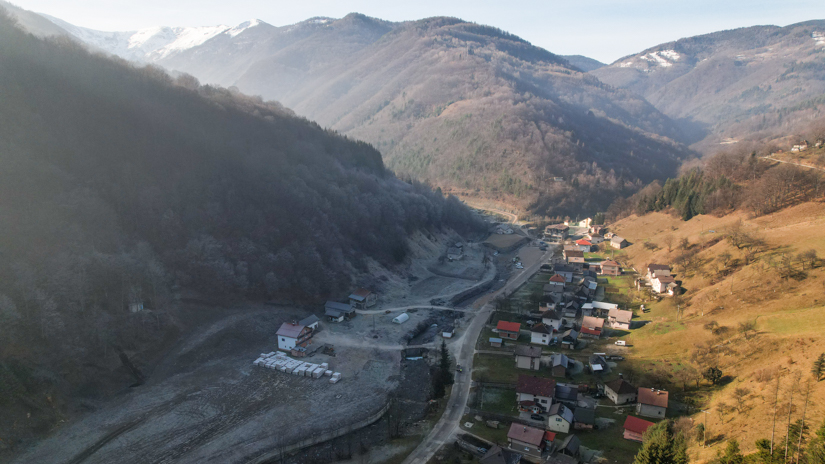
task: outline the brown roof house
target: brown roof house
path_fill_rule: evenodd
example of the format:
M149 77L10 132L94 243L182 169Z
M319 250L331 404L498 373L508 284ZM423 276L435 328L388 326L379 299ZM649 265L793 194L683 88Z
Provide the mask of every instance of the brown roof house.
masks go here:
M580 332L581 336L587 338L593 338L597 339L601 337L605 320L601 318L588 316L584 316L582 320Z
M514 451L536 457L540 457L544 449L544 441L545 431L540 429L513 422L507 434L509 448Z
M616 261L612 260L605 260L600 263L600 271L601 275L617 276L621 275L621 267Z
M651 388L638 388L636 413L641 416L657 418L664 418L668 405L668 392Z
M352 293L349 297L349 301L351 306L355 308L364 309L368 307L374 306L377 302L377 295L369 290L363 288L359 288Z
M616 329L625 330L630 330L631 322L633 314L632 311L622 310L615 308L611 308L608 313L608 319L607 319L609 327Z
M564 250L563 253L564 257L568 263L568 264L572 264L576 263L581 264L585 263L584 252L580 250Z
M647 275L646 277L650 280L654 278L656 274L665 275L671 275L671 269L669 265L650 263L647 268Z
M525 375L519 375L516 388L517 401L521 410L539 413L544 412L552 405L554 396L556 383L553 379L543 378Z
M629 242L623 238L617 235L614 235L610 240L611 247L615 249L622 249L628 246Z
M621 405L635 402L637 398L638 389L622 378L609 382L604 385L604 392L607 397L617 405Z
M536 344L545 345L549 345L550 341L551 341L554 328L543 323L539 323L531 327L531 343Z
M280 327L276 334L278 339L278 346L279 350L292 352L305 350L306 346L312 343L313 330L309 327L302 325L295 323L283 323Z
M516 367L518 368L534 370L539 370L540 366L541 352L542 351L540 347L521 345L517 345L514 352Z
M675 292L678 287L674 278L670 275L663 275L657 274L651 281L651 286L654 292L662 294L665 293L673 296Z

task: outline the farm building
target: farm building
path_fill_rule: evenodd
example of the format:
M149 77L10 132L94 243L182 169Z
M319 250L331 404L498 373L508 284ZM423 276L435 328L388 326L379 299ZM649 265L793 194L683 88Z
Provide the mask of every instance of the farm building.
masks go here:
M363 288L359 288L349 296L350 305L355 308L364 309L373 306L377 303L377 295L369 290Z
M354 308L350 304L331 301L327 301L325 304L325 318L326 316L330 322L341 322L355 317L356 313Z
M409 320L410 316L406 313L402 313L392 319L392 322L397 324L401 324Z

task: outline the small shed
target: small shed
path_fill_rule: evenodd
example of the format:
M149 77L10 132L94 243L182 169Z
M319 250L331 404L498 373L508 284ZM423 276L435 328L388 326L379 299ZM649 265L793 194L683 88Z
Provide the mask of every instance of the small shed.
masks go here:
M503 343L503 340L500 338L491 337L493 338L489 338L489 342L492 347L501 347Z
M399 315L392 319L392 322L397 324L401 324L409 320L409 316L407 313L403 313Z

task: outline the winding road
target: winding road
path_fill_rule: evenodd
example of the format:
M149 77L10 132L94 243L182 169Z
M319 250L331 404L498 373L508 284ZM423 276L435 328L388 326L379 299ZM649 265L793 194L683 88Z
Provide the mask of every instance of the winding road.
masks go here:
M825 168L822 168L791 161L787 161L774 158L770 156L763 156L762 159L765 159L781 163L790 164L806 168L819 170L821 171L825 171Z
M472 382L472 368L476 342L494 308L493 297L475 315L462 336L451 347L457 364L464 366L463 372L457 373L450 397L443 415L423 441L412 451L402 464L414 464L425 463L431 459L441 446L452 441L464 414L468 399ZM536 262L524 269L519 274L514 274L504 287L491 295L494 297L500 295L507 295L527 281L534 273L538 271L541 265L552 257L554 250L550 249L542 254Z

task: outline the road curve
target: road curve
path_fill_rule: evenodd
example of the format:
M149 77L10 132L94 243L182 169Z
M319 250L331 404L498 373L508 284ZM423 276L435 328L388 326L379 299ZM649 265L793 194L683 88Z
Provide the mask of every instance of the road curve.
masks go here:
M774 158L770 156L764 156L761 158L781 163L790 164L806 168L820 170L825 172L825 168L822 168L814 166L804 164L791 161L787 161Z
M476 341L484 327L490 314L495 309L492 300L479 310L468 326L454 355L456 362L464 367L463 372L457 373L450 397L443 415L424 439L401 464L416 464L425 463L431 459L441 446L451 441L458 428L468 400L472 381L472 367ZM494 295L509 294L525 282L531 276L538 271L542 263L546 262L553 254L552 249L543 253L541 257L532 265L512 277L503 288L494 293Z

